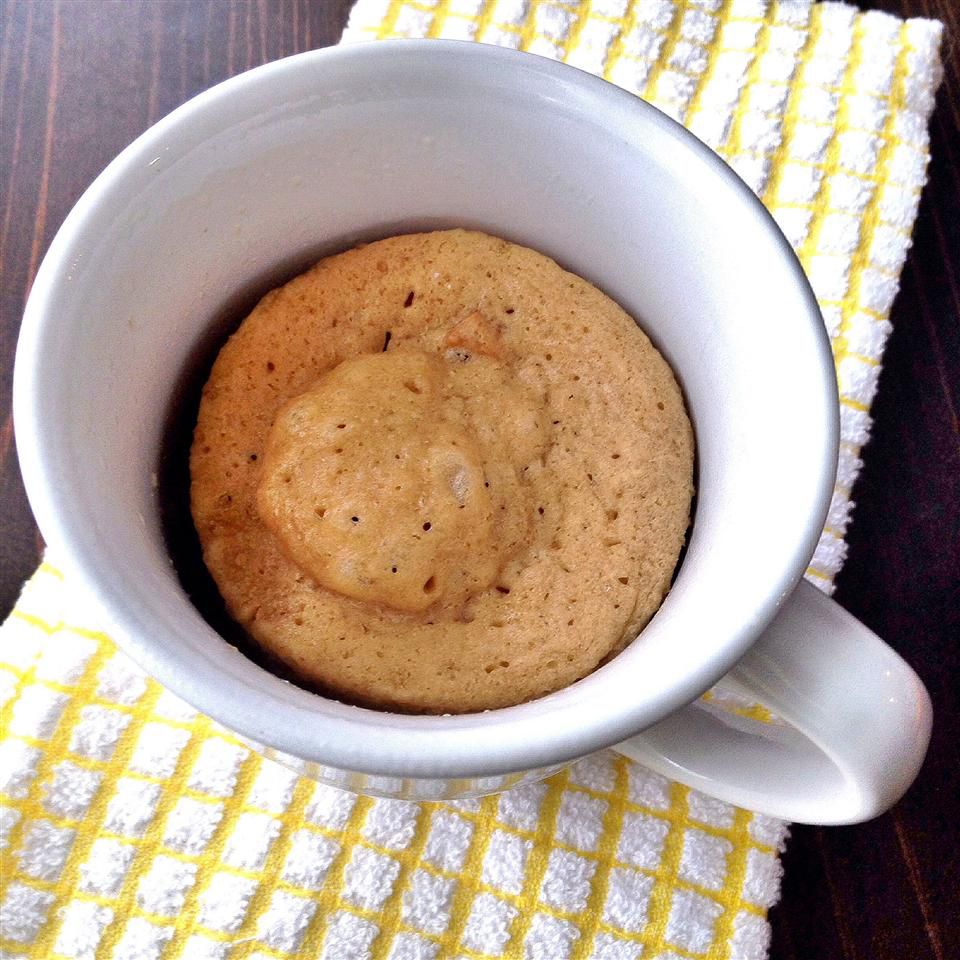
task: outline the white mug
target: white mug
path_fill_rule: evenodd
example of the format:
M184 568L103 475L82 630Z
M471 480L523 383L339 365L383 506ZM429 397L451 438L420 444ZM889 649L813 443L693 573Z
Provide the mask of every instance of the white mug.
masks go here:
M825 519L837 461L838 405L831 353L817 305L796 258L761 204L722 162L681 127L640 100L588 74L533 56L475 44L406 40L321 50L263 66L203 93L151 128L113 162L80 199L49 248L28 302L16 361L14 411L21 466L40 529L103 610L118 642L148 672L199 709L310 776L355 790L419 799L475 795L541 777L599 748L613 747L674 779L733 803L792 820L835 824L871 818L897 800L919 771L931 728L930 698L911 669L873 634L801 579ZM519 706L462 716L406 716L360 708L299 689L258 666L219 636L193 607L169 559L155 486L166 413L195 356L226 306L357 240L453 224L477 228L535 248L597 285L636 317L673 366L683 387L696 434L698 465L696 514L676 581L657 615L623 654L564 690ZM728 672L728 680L786 722L752 723L696 699Z

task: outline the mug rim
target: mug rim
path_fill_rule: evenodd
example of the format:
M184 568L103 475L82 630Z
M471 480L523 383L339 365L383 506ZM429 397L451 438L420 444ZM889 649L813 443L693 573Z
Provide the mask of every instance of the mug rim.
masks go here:
M839 405L835 388L824 400L823 457L816 466L817 508L807 517L806 536L796 543L770 584L753 618L685 676L685 683L665 692L656 704L623 705L591 724L556 720L577 706L576 684L530 703L486 712L448 717L404 715L351 706L301 691L330 708L321 750L311 732L297 727L266 729L259 715L270 706L270 698L251 688L230 688L212 694L201 675L183 675L180 663L143 636L113 587L109 569L90 554L78 529L58 495L56 479L39 443L43 425L35 402L40 385L40 330L54 321L45 306L70 266L70 253L94 219L99 201L112 190L123 189L124 176L155 150L154 144L180 122L240 96L249 85L271 83L287 71L310 70L327 62L373 64L402 55L428 61L430 57L453 55L487 68L498 63L577 85L597 99L619 107L672 138L710 167L725 187L738 195L785 262L795 283L790 293L804 305L818 349L821 379L835 383L832 354L814 294L795 254L766 208L725 162L677 122L633 94L577 68L528 53L469 42L430 39L385 41L325 48L274 61L231 78L197 95L151 127L120 153L86 191L61 226L39 270L26 307L14 373L14 412L21 463L31 504L47 541L61 548L84 588L101 602L132 656L150 675L228 727L286 753L364 773L385 775L458 777L495 775L565 762L627 738L701 694L733 666L773 617L802 575L817 542L830 503L839 441ZM360 753L354 740L339 741L336 731L366 727L374 746ZM504 728L525 732L504 743Z

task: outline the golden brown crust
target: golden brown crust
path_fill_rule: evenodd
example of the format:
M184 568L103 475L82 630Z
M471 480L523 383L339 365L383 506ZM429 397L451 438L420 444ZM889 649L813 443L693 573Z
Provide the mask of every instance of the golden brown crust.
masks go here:
M689 522L694 441L679 389L667 364L632 320L601 292L534 251L476 232L456 230L391 238L331 257L264 298L220 352L204 392L191 455L192 509L206 562L233 616L258 642L304 677L351 700L386 708L432 712L465 712L519 703L569 685L632 640L657 609L667 591ZM344 597L316 585L284 552L258 515L256 496L266 439L278 411L344 359L382 350L389 330L390 350L399 344L441 355L454 347L509 357L515 377L549 405L551 434L540 481L549 494L538 504L529 545L510 560L496 585L471 598L467 611L408 614Z

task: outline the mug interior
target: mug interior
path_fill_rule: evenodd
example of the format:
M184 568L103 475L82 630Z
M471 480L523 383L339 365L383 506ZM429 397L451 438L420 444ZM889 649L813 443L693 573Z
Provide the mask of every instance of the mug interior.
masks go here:
M204 93L153 127L114 161L77 204L45 257L27 307L14 376L17 442L28 491L42 531L104 608L121 644L148 672L200 709L246 736L309 761L375 774L420 777L491 776L556 763L624 739L697 696L731 667L789 594L814 549L828 503L836 461L837 409L831 354L815 301L789 246L757 200L726 166L678 125L635 97L580 71L536 57L481 45L403 40L313 52L259 68ZM641 638L610 663L565 690L517 707L458 717L403 716L346 705L299 689L258 667L212 630L191 603L169 561L155 484L170 402L244 303L324 255L364 239L449 226L474 227L532 247L595 284L636 318L673 366L683 387L697 438L699 477L696 522L674 587Z

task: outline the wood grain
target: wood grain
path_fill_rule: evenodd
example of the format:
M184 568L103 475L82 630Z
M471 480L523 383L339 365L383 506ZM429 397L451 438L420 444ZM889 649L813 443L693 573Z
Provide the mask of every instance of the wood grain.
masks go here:
M874 407L875 429L854 495L857 506L837 599L911 661L930 689L936 713L931 750L917 783L894 811L865 825L831 829L795 828L786 854L783 900L772 912L773 960L949 960L960 941L960 771L955 759L960 727L956 677L960 676L960 281L960 9L955 0L879 0L861 4L903 15L938 17L946 24L945 77L931 129L933 158L911 252L893 313L894 326ZM351 0L123 0L6 0L0 8L0 441L0 616L6 613L43 550L18 475L10 413L11 368L24 300L43 253L73 203L111 158L153 122L198 92L240 71L273 59L337 42Z

